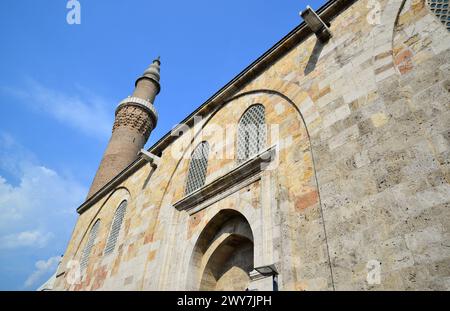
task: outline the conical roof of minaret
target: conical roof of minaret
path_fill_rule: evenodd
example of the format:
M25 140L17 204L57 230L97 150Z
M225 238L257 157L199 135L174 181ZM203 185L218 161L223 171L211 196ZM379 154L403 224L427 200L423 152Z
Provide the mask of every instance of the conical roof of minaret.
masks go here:
M135 83L136 86L141 79L149 79L153 81L157 84L158 89L158 93L159 93L160 85L159 83L160 79L160 65L161 63L159 55L152 63L144 72L143 75L138 78Z
M152 63L144 72L143 77L147 77L155 80L159 82L160 80L160 66L161 62L160 61L160 57L158 56Z

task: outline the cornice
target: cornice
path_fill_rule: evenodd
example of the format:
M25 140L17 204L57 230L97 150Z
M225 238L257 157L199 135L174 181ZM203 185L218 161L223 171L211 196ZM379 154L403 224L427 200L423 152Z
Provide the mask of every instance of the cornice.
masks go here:
M266 52L246 68L239 74L183 120L180 124L191 126L194 122L194 117L199 116L204 116L229 98L244 86L258 76L272 64L285 55L301 42L314 33L307 27L306 22L302 22ZM112 189L141 167L147 162L140 156L126 168L78 207L77 212L80 214L94 204ZM358 0L330 0L321 7L316 12L324 22L329 22L341 12ZM177 138L171 134L171 130L147 150L154 154L159 154Z

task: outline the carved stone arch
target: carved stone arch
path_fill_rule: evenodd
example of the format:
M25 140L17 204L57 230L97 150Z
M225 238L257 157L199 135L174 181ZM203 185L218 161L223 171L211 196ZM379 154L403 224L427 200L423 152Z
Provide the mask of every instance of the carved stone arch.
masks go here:
M249 274L254 267L254 246L253 233L250 224L244 215L237 211L232 209L223 209L218 212L204 227L195 243L190 259L187 278L187 290L206 290L225 289L244 290L250 281Z
M284 83L278 85L284 85L283 89L287 89L286 85L291 84L293 91L289 92L296 101L287 95L272 89L259 89L251 90L239 94L229 101L253 94L263 94L273 96L278 98L291 107L296 112L297 120L306 133L307 144L309 147L309 152L311 156L313 173L312 180L315 185L318 198L318 212L321 219L320 223L325 237L325 241L327 240L326 223L323 213L319 185L315 168L314 143L313 145L311 130L315 133L321 128L321 121L320 117L317 119L311 117L318 114L314 103L307 93L302 91L297 85L285 81ZM257 248L255 248L255 260L259 261L254 266L262 266L270 264L270 259L266 258L259 260L258 256L265 257L264 254L268 250L269 244L264 251L259 253ZM326 241L323 245L323 247L326 254L326 259L329 264L331 284L334 284L333 275L329 251ZM298 269L299 262L292 262L289 264L297 267L293 269ZM259 224L254 228L261 226L263 221L259 219ZM268 235L264 231L263 229L261 235ZM264 240L271 240L266 236L264 236ZM296 226L293 222L290 226ZM295 240L299 237L291 237ZM276 204L283 204L281 201ZM270 143L274 143L273 138ZM293 253L292 257L296 257ZM275 254L272 258L276 258ZM270 122L268 117L267 122Z
M285 105L290 106L296 111L297 119L301 127L305 129L307 137L308 145L312 147L310 141L310 136L307 121L303 116L302 110L307 106L303 102L298 106L292 99L276 90L266 89L258 89L242 93L230 98L218 106L211 112L203 123L193 135L192 142L194 142L196 138L205 127L209 124L212 119L224 106L229 104L239 98L251 95L259 96L267 98L279 98ZM263 220L262 212L258 211L257 216L252 219L247 218L258 232L254 239L260 239L261 243L254 241L254 244L260 246L254 249L256 262L255 265L260 266L274 262L276 255L273 248L273 238L270 232L265 232L264 228L271 225L267 223L268 219ZM173 200L173 185L178 171L182 162L184 154L176 161L176 164L171 173L167 184L164 191L159 214L164 208L170 216L178 218L177 222L181 221L180 217L186 219L191 216L182 211L183 215L179 215L179 212L171 205ZM183 275L182 279L187 282L186 288L191 289L196 289L200 288L200 283L198 275L195 279L199 282L193 285L189 258L190 250L186 249L186 253L182 265L177 265L178 269L173 275ZM159 255L161 260L166 263L159 274L159 285L163 288L166 283L163 276L168 273L170 264L169 262L175 252L173 249L167 249ZM175 227L169 226L165 226L167 233L167 240L162 241L162 243L170 245L175 242L175 236L181 233ZM317 186L317 178L314 170L312 180ZM189 249L195 248L195 243L191 240ZM199 228L195 228L195 232L192 236L193 239L198 233ZM309 151L314 164L314 156L311 148ZM275 208L276 204L275 202L268 203ZM185 148L184 153L189 152L190 148ZM318 201L320 207L320 194L318 194ZM307 95L299 93L305 99ZM259 100L255 99L255 103ZM316 188L318 193L318 185ZM167 211L168 208L172 210ZM267 211L264 213L271 213Z
M381 16L378 21L380 23L375 24L370 34L373 46L371 50L373 52L372 59L374 63L374 71L379 73L376 79L376 84L379 85L384 79L383 75L386 76L383 68L388 68L389 62L395 69L396 74L398 78L399 70L395 65L394 44L396 26L398 22L400 14L407 0L387 0L386 4L382 9ZM390 58L390 62L386 61L387 56Z
M164 202L164 197L168 196L167 195L167 191L172 187L174 177L176 174L187 154L190 154L197 145L196 140L204 129L221 109L232 102L242 97L251 95L262 94L276 95L285 100L294 107L297 112L299 116L299 121L302 122L305 127L308 134L308 141L310 135L308 130L307 121L304 117L304 112L301 103L297 104L293 102L300 96L306 97L308 93L301 91L297 84L285 82L288 84L296 91L297 97L291 99L291 98L284 94L278 91L270 89L258 89L246 91L235 95L229 98L219 105L211 112L197 131L193 134L188 147L183 150L180 156L176 161L176 164L169 177L168 182L163 192L163 200L160 202ZM202 141L198 141L199 144Z
M254 229L254 244L255 266L261 266L273 263L276 259L278 255L273 253L273 237L269 231L272 230L264 230L264 228L270 228L270 218L263 217L263 213L267 213L271 214L270 209L277 208L277 203L273 202L269 202L270 208L264 212L265 211L260 210L252 217L245 215ZM275 99L275 101L279 98L282 103L288 107L292 107L297 116L297 119L300 125L305 131L307 136L308 146L311 146L308 128L300 108L298 108L303 106L296 105L289 97L275 90L265 89L264 90L258 89L236 95L235 97L229 99L225 104L250 95L254 95L253 102L257 103L261 102L262 97ZM185 271L189 271L185 278L188 283L187 288L193 289L197 289L200 287L193 287L190 280L192 280L190 265L180 272ZM312 181L316 186L318 192L318 188L316 176L314 172ZM190 244L193 250L195 242L194 239ZM309 151L314 162L313 154L311 148ZM200 228L195 228L196 232L200 231ZM319 206L320 204L320 193L319 195ZM325 225L323 221L324 227L325 232ZM186 251L190 254L189 250ZM268 118L267 122L270 122Z

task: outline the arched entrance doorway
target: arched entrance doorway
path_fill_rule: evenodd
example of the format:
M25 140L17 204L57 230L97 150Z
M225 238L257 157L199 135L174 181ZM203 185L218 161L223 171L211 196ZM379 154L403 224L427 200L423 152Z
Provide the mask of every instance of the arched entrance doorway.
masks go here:
M195 246L191 260L191 271L190 275L192 282L192 289L207 290L246 290L250 281L249 273L253 270L254 254L253 235L249 224L243 215L236 211L227 209L221 211L214 217L210 221L203 230L199 237Z

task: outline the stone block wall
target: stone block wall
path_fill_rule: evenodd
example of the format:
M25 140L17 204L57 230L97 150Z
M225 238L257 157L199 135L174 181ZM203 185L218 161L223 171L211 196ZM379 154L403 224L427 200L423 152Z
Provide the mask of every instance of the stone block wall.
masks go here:
M62 262L56 287L60 289L79 290L113 289L124 290L172 290L199 289L202 270L194 263L197 242L204 229L220 211L233 210L248 220L253 235L254 267L275 264L279 272L279 289L285 290L377 290L450 289L450 179L449 168L450 132L450 34L429 10L424 0L379 0L379 19L370 1L361 0L353 3L331 21L332 38L325 45L310 34L262 73L217 106L163 150L159 166L155 170L146 164L125 180L114 190L81 214ZM206 185L236 168L236 127L242 115L251 104L264 104L268 129L267 147L276 145L276 156L268 167L249 178L237 179L233 186L206 202L199 211L177 210L173 205L183 199L190 154L197 144L206 140L210 145ZM67 264L71 259L79 260L89 230L97 218L102 221L86 272L77 284L70 282ZM115 210L123 199L130 201L115 251L104 257L103 250ZM380 271L380 282L367 282L372 268Z

